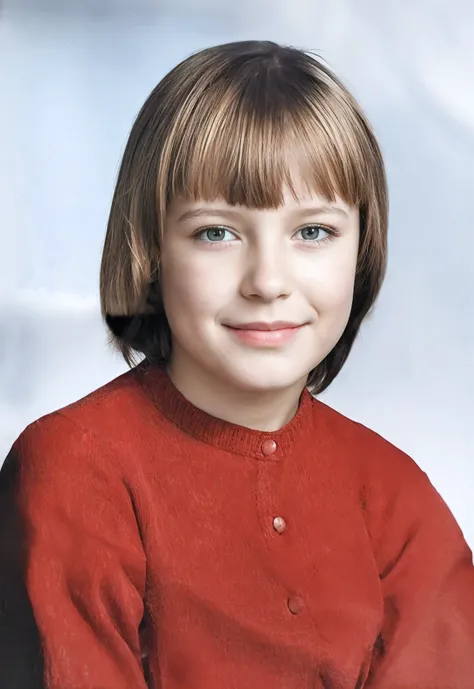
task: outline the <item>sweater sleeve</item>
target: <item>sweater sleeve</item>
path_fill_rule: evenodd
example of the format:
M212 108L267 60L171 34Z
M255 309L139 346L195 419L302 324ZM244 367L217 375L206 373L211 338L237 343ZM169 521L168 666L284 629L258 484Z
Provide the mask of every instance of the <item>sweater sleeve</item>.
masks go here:
M398 476L392 476L392 486L401 486L391 492L391 497L385 501L378 517L379 527L373 535L384 601L384 621L376 646L370 675L366 686L372 689L474 689L474 570L472 553L449 509L423 472L405 455L403 461L398 464Z
M39 686L32 673L25 685L24 666L40 668L44 686L51 689L145 689L146 685L141 664L138 629L144 612L145 559L131 495L112 454L100 440L58 411L30 425L16 441L0 473L0 489L2 520L0 594L4 614L0 621L0 660L8 655L12 687ZM41 662L36 657L36 647L41 648Z

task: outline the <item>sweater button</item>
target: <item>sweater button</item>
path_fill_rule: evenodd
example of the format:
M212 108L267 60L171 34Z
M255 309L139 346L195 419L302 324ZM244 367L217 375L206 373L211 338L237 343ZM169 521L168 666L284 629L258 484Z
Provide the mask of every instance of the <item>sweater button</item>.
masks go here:
M283 517L278 516L273 519L273 527L276 532L280 534L284 532L286 528L286 523Z
M270 439L267 439L262 442L261 446L261 450L264 455L269 456L273 454L276 450L277 448L277 444L274 440Z
M300 614L304 608L304 602L302 598L295 596L297 597L293 597L289 598L288 603L288 607L290 612L295 615Z

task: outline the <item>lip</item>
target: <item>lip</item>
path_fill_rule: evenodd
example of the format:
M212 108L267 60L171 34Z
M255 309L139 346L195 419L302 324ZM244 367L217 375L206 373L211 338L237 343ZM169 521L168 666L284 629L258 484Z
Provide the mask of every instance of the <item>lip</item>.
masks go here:
M248 323L236 326L226 326L236 339L245 344L255 347L277 348L288 344L298 333L304 326L304 324L297 324L281 321L276 321L272 323L264 323L260 322L252 323Z
M231 324L227 325L227 327L238 330L267 331L272 331L289 329L293 329L297 328L302 327L302 323L298 323L283 321L276 321L272 322L254 322L242 324Z

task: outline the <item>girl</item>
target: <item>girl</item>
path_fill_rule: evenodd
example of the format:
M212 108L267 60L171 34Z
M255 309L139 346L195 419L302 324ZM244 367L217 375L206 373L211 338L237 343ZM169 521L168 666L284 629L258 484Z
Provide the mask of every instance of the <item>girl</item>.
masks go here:
M101 304L106 323L131 370L78 402L34 422L18 437L2 470L5 609L3 651L20 684L33 667L48 689L143 689L147 684L164 689L356 689L472 689L474 685L474 571L471 552L450 512L425 475L410 458L376 434L314 399L340 373L362 322L380 291L386 263L387 199L384 168L377 142L357 103L325 65L304 52L268 42L240 42L207 49L182 62L159 83L136 118L124 155L111 208L101 267ZM35 639L42 654L34 657Z

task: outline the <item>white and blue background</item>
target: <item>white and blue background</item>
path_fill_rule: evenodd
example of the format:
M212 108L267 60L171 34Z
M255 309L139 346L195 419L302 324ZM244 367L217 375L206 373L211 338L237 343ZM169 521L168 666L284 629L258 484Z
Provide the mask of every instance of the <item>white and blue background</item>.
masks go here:
M472 548L474 544L474 5L468 0L404 0L385 4L376 0L178 0L2 0L0 8L0 464L17 435L34 419L81 397L126 370L124 362L108 348L98 300L98 272L107 216L118 165L134 117L150 90L170 68L193 51L217 43L243 39L269 39L317 51L341 77L358 98L374 126L385 156L391 195L389 270L380 300L364 327L342 373L324 396L324 401L371 427L410 454L428 474L458 520Z

